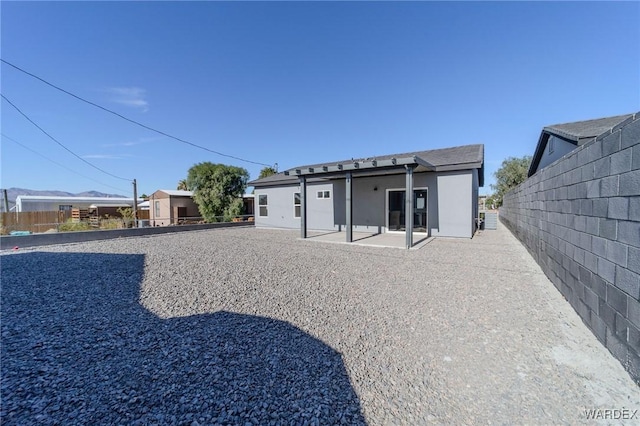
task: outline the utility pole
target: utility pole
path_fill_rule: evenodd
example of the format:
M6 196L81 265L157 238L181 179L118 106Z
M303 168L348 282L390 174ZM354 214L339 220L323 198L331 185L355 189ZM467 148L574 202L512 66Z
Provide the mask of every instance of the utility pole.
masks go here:
M7 189L3 189L3 193L5 210L6 213L9 213L9 204L7 192Z
M138 200L137 193L137 184L136 179L133 179L133 198L134 196L133 205L134 226L136 228L138 227L137 218L138 214L137 213L137 198Z

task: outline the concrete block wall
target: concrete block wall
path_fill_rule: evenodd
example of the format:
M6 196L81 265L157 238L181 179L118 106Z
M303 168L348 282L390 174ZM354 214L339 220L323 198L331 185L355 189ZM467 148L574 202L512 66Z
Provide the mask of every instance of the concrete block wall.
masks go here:
M629 123L609 134L580 147L538 172L505 196L499 218L527 248L546 274L597 337L623 365L636 382L640 385L640 115L636 115Z

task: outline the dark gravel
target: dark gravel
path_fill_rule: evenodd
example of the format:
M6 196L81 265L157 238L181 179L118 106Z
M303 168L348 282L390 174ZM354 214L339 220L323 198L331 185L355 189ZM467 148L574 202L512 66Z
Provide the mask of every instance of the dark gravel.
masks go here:
M0 257L2 277L2 346L1 421L2 425L45 424L359 424L586 423L584 408L639 408L640 393L626 373L588 331L508 231L487 232L471 240L438 239L419 251L322 244L296 240L297 233L246 228L216 230L45 247L5 253Z

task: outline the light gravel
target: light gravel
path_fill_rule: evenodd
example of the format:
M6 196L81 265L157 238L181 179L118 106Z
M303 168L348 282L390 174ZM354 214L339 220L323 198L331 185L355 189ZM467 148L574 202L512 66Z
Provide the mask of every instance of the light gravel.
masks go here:
M292 424L589 424L584 409L640 409L640 391L620 365L592 335L514 237L504 228L484 232L471 240L437 239L417 251L299 241L297 232L244 228L222 229L44 247L6 252L0 255L2 342L1 420L2 425L47 424L237 424L241 425Z

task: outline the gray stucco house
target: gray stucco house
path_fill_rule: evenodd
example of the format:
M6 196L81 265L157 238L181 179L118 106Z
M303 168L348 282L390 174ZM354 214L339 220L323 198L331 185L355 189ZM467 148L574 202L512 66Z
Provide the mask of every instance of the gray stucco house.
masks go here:
M478 206L478 188L484 185L484 145L478 144L455 147L300 166L248 183L255 188L255 226L260 227L300 229L302 238L307 238L307 230L330 231L345 231L347 243L353 240L352 231L379 232L397 232L406 234L407 248L413 245L413 233L438 236L472 238L477 226Z
M544 127L539 138L537 146L527 175L530 177L538 171L548 166L577 148L595 140L599 140L623 127L634 120L635 113L616 116L582 121L548 126Z

